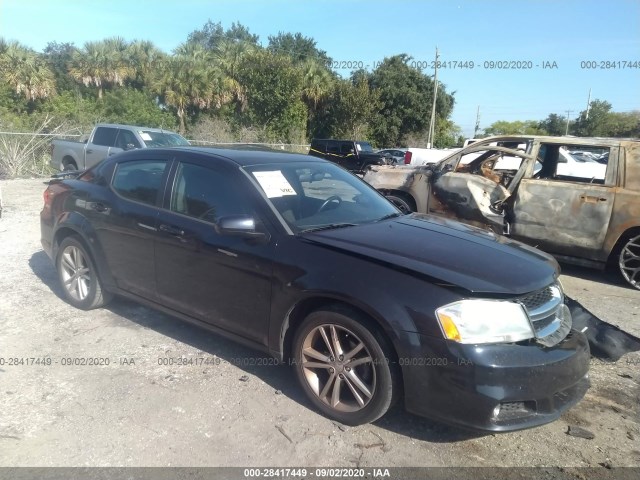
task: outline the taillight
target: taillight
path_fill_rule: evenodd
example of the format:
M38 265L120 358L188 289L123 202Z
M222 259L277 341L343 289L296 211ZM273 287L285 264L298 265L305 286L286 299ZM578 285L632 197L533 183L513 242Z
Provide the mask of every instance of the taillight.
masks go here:
M411 162L412 156L412 152L408 151L406 151L404 157L404 163L405 165L409 165Z
M50 207L54 194L54 193L48 188L44 191L43 196L45 207Z
M52 143L50 143L49 147L49 151L50 155L53 155L54 149L54 144Z

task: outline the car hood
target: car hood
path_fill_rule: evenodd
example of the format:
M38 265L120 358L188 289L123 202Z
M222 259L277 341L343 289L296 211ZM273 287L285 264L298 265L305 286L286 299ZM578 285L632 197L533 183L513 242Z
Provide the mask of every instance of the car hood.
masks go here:
M474 293L486 293L500 295L522 295L545 287L555 281L559 273L558 264L551 256L519 242L459 222L421 214L412 214L379 222L304 234L303 238L316 244L357 255L393 268L428 277L433 281L463 288Z

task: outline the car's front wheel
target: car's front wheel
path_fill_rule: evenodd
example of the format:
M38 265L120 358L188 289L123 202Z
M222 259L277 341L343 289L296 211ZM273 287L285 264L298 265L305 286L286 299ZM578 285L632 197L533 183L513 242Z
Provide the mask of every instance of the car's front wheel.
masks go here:
M56 259L56 266L65 297L70 304L77 308L85 310L101 307L110 301L111 295L103 289L94 264L84 245L80 239L74 236L64 238L59 247Z
M296 373L305 392L317 408L327 416L347 425L357 425L371 422L384 415L395 399L399 378L395 364L391 362L390 348L385 338L367 328L364 323L357 320L347 312L328 310L312 312L303 322L294 337L293 350Z
M411 204L409 200L404 196L399 194L392 193L384 196L399 209L402 213L407 214L411 213L416 210Z
M619 267L623 276L628 283L637 289L640 289L640 235L627 239L619 255Z

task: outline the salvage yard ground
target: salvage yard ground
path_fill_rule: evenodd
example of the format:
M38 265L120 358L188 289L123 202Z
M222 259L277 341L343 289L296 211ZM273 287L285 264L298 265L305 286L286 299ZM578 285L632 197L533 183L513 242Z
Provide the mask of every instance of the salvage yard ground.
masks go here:
M0 181L5 208L0 223L0 318L0 377L0 466L454 466L531 466L594 467L640 466L640 352L629 353L613 364L593 359L591 373L592 387L582 402L552 424L530 430L500 435L481 435L443 426L407 413L398 408L370 426L344 427L317 414L303 395L288 365L271 365L267 357L158 312L118 298L108 308L87 312L76 310L63 301L53 265L40 246L39 213L42 206L43 179ZM640 292L627 288L617 276L566 266L561 280L568 294L602 319L640 337ZM10 358L52 358L52 365L8 365ZM99 358L102 365L62 365L72 358ZM566 434L569 427L581 427L594 435L591 439ZM170 357L196 360L185 365L168 365Z

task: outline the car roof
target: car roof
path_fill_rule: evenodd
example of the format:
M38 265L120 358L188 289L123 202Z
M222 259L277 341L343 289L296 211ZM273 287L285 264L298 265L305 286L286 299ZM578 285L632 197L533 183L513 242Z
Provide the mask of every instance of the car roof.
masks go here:
M132 125L122 124L118 124L101 123L97 124L95 128L100 127L121 128L133 130L139 130L155 132L160 132L172 134L175 134L176 132L167 129L147 127Z
M177 151L196 154L204 156L223 158L244 167L244 166L299 161L318 163L332 163L313 156L283 151L280 151L241 145L237 148L222 148L190 146L185 146L154 149L171 153Z

